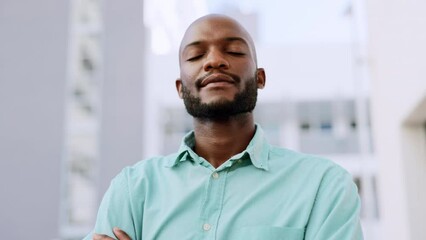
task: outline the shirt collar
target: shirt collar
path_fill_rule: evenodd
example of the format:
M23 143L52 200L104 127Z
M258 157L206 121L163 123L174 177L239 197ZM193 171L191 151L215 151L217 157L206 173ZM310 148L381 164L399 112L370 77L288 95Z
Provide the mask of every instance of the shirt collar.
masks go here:
M247 153L251 162L255 167L259 169L268 170L269 168L268 162L270 146L266 140L264 133L261 127L257 123L255 126L255 133L252 139L246 149L242 152L234 156L230 160L232 161L240 159ZM176 157L172 157L166 164L167 167L173 167L183 162L188 160L192 160L196 162L201 163L202 160L200 158L193 150L195 142L194 130L185 135L182 141L178 151Z

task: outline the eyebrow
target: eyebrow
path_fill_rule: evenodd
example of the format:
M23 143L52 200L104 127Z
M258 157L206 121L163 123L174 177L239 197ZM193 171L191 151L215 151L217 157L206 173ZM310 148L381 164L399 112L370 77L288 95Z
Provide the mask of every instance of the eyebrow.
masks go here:
M232 42L237 41L244 43L248 48L249 46L249 45L247 41L243 38L239 37L226 37L222 39L228 42ZM192 46L196 46L200 45L205 41L195 41L186 45L183 49L184 52L187 48L188 48Z
M248 46L249 46L249 45L245 39L240 37L228 37L224 39L229 42L238 41L239 41L243 43Z

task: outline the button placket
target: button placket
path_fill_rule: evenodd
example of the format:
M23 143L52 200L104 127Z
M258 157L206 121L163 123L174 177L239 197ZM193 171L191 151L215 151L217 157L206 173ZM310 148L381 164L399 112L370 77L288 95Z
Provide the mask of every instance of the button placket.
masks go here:
M207 223L203 224L203 230L205 231L209 231L211 229L211 225Z
M212 178L217 179L219 178L219 173L217 172L213 172L212 177Z
M207 183L208 185L205 194L205 198L201 212L200 227L202 234L201 239L216 239L217 229L222 208L223 208L223 201L226 183L227 175L228 170L222 171L224 169L214 169L210 174Z

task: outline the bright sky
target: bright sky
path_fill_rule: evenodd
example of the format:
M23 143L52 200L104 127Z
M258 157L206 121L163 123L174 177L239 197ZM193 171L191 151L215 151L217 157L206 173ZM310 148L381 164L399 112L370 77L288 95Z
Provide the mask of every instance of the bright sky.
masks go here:
M259 17L259 33L261 42L267 44L277 44L310 43L314 42L327 43L333 42L334 43L349 42L351 37L350 28L350 18L348 11L350 4L350 0L300 0L296 1L292 0L283 0L279 1L271 0L251 0L247 1L227 0L207 0L209 9L215 11L224 11L224 9L234 6L238 6L238 8L244 12L250 13L257 12Z

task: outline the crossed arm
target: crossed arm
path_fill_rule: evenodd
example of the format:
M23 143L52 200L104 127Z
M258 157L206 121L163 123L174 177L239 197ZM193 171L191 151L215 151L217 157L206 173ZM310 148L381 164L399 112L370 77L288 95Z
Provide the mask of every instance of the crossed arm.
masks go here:
M131 240L131 238L122 230L116 227L114 229L113 227L113 232L115 236L116 236L118 240ZM102 234L98 234L94 233L92 237L93 240L114 240L114 239L106 235Z

